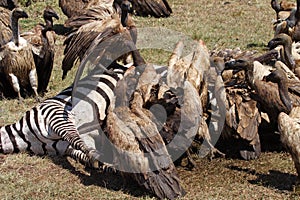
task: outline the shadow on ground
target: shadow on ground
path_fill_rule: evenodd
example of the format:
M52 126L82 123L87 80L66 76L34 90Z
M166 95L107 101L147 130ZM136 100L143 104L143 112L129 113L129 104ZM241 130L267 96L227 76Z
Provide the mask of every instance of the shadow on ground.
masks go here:
M227 167L230 168L228 169L234 170L248 174L255 175L257 178L254 180L248 180L249 184L259 185L270 188L270 187L281 191L292 191L293 189L293 185L295 184L296 180L297 177L295 175L278 171L276 170L270 170L266 173L258 173L255 169L245 168L238 167L238 166L231 165Z
M103 172L93 169L88 168L84 169L90 174L85 174L82 172L76 169L66 158L62 157L50 157L50 158L56 165L60 166L64 169L66 169L72 173L80 178L82 184L86 186L88 186L92 185L102 187L109 190L116 191L121 191L134 197L153 196L145 189L144 189L135 182L132 180L123 178L120 174L115 174L107 172Z

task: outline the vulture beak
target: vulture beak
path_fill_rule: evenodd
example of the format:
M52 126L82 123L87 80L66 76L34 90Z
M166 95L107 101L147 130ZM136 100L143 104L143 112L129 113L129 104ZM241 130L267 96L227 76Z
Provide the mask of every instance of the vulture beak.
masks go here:
M53 13L53 17L58 20L59 20L59 17L57 13Z
M24 11L21 13L21 17L24 18L28 18L29 17L27 13Z
M225 68L223 69L232 69L236 68L234 67L236 64L236 60L229 60L231 61L227 61L225 64Z
M277 48L277 44L274 40L270 40L268 43L268 45L267 45L270 50L275 48L276 46Z

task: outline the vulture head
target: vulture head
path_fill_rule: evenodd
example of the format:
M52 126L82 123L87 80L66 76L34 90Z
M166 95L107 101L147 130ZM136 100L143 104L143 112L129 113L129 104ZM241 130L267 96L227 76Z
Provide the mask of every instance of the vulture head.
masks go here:
M275 11L277 13L281 11L282 10L280 5L278 1L279 0L271 0L271 6Z
M252 62L250 60L242 59L235 59L237 60L232 60L225 63L225 69L230 69L245 70L247 71L252 70L253 66Z
M277 35L274 38L268 42L268 47L271 49L273 49L280 45L284 46L283 47L283 52L281 51L280 53L281 61L285 63L293 72L295 67L295 62L292 55L292 38L288 35L284 33L282 33Z
M48 5L44 11L43 16L43 17L45 21L46 24L44 32L45 31L54 29L53 28L53 18L57 19L58 21L59 17L58 15L55 11L54 9L49 6Z
M28 14L23 10L20 8L16 8L12 10L12 15L11 13L12 19L16 19L17 20L21 18L28 18Z
M286 47L291 47L292 45L292 40L290 36L284 33L279 33L281 34L276 35L273 39L268 42L268 47L271 49L273 49L280 45L282 45Z
M46 19L52 21L52 18L54 18L58 20L59 18L58 14L49 6L48 5L44 11L43 16L46 21Z

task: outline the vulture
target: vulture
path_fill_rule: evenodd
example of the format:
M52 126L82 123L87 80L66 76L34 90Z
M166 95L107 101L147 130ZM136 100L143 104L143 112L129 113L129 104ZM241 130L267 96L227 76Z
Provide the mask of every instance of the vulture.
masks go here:
M253 62L244 60L234 61L236 67L241 67L245 69L246 68L248 72L247 75L252 80L251 87L255 90L251 97L256 100L259 104L260 110L261 110L268 114L270 119L271 125L277 124L277 118L280 112L289 113L292 108L291 101L293 105L298 105L300 100L298 93L299 89L299 81L291 79L288 79L286 73L279 67L274 71L268 74L268 76L266 71L263 79L257 78L252 74L253 68Z
M117 84L115 101L114 99L110 106L107 118L107 136L114 146L113 150L114 156L114 164L121 172L123 176L128 176L142 186L155 195L160 199L173 199L182 196L186 193L180 184L180 180L175 167L162 137L159 132L157 124L157 120L152 112L144 107L147 91L148 86L158 83L159 80L152 65L147 65L138 79L136 76L137 74L134 68L126 72L125 77ZM195 118L186 116L186 122L192 125ZM128 92L132 85L136 86L132 92ZM194 87L190 84L188 84L190 89ZM179 145L182 143L176 143Z
M291 36L293 41L297 42L300 41L300 0L297 0L296 7L296 9L293 9L290 14L289 17L283 20L278 20L275 24L274 28L275 32L275 35L281 33L285 33ZM273 7L273 4L272 5Z
M291 2L287 2L286 0L283 0L279 2L278 0L271 0L271 7L275 10L276 14L276 19L279 20L283 20L287 19L290 15L292 10L295 10L296 8L296 4Z
M68 35L63 44L66 45L64 52L64 58L62 62L62 68L63 72L62 79L65 78L69 70L73 67L76 60L78 59L82 60L86 52L89 48L92 43L96 41L100 42L112 36L125 31L129 33L135 43L136 41L136 29L134 24L132 20L128 15L129 7L128 1L123 1L121 8L121 20L119 14L113 14L108 18L99 21L95 20L90 21L91 17L83 18L89 22L83 25L82 25L76 30ZM95 8L87 10L87 14L97 15ZM81 21L80 16L77 20ZM99 13L102 13L101 9Z
M279 111L289 114L293 107L295 106L299 106L300 104L300 81L298 80L289 80L286 74L282 69L279 68L277 69L267 76L266 75L265 79L267 82L271 82L277 84L278 91L277 89L277 91L278 95L283 107L283 109Z
M225 156L224 154L214 147L215 138L219 136L214 132L210 132L208 125L209 122L210 124L208 106L210 101L208 87L209 87L208 76L210 67L209 54L206 45L201 41L196 42L197 48L190 54L181 58L184 46L183 42L178 42L169 60L169 63L166 80L166 84L170 89L177 97L178 105L177 104L178 109L168 116L165 126L163 127L164 135L174 135L173 137L178 138L182 141L189 141L194 136L194 141L191 148L196 150L200 154L204 156L208 155L210 159L217 155ZM187 112L184 107L185 103L189 105L199 104L195 106L189 111L192 114L196 109L198 114L194 117L198 127L196 135L190 134L183 134L191 131L183 125L182 120L183 113ZM195 88L191 91L191 97L183 101L182 98L182 89L184 94L184 89L187 83ZM189 167L196 167L189 153L191 149L187 149L186 154ZM168 145L169 151L182 151L181 147ZM175 98L171 98L167 101L174 102ZM167 92L165 96L171 96ZM173 139L167 138L167 141ZM199 143L201 143L200 149L199 147ZM184 101L183 105L180 102Z
M244 68L239 70L240 64L240 59L236 60L227 61L225 65L224 61L223 59L218 57L213 60L220 72L223 80L226 93L225 95L219 97L219 101L224 103L226 108L225 117L225 125L221 135L225 138L234 138L238 139L239 144L238 149L241 157L246 160L255 159L259 157L261 152L261 146L258 131L259 126L261 122L261 116L257 106L257 101L251 98L252 89L248 86L251 85L252 80L249 80L247 76L248 74L248 69ZM228 72L234 73L234 75L227 76ZM235 72L231 72L232 68ZM222 72L221 69L225 69Z
M32 46L33 54L37 72L38 80L38 93L43 94L47 92L47 88L50 78L53 67L55 49L55 39L56 35L53 29L53 18L59 19L57 14L51 7L47 6L43 12L43 16L45 23L45 25L40 24L35 27L32 31L21 34L21 36L27 40Z
M296 74L299 79L300 75L300 57L296 49L296 45L297 44L293 43L292 38L288 35L284 33L280 33L280 34L273 36L275 37L268 42L268 47L271 49L277 48L280 45L282 45L282 48L280 48L280 59L292 72Z
M295 191L299 193L300 185L300 145L299 147L300 141L299 142L300 134L300 107L296 107L292 108L290 114L285 113L281 112L278 117L278 127L280 134L280 139L282 143L286 149L290 154L294 163L296 170L298 176L297 176Z
M20 18L29 18L26 12L20 8L14 8L11 13L11 24L13 36L13 41L9 42L0 48L0 69L2 73L4 73L12 86L14 90L18 95L19 100L22 101L21 90L20 92L20 87L25 88L30 85L37 99L38 97L37 86L37 78L36 69L32 52L31 46L24 38L20 37L19 32L19 26L18 22Z

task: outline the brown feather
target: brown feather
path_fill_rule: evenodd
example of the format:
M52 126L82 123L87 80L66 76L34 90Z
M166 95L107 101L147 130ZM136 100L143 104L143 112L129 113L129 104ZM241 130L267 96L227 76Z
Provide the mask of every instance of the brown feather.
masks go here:
M171 7L170 6L167 1L168 0L132 0L132 6L134 11L137 15L144 16L151 16L159 18L160 17L168 17L171 15L172 11Z
M115 164L120 167L121 171L135 180L139 184L160 198L164 198L173 199L183 195L185 193L182 187L174 165L162 139L154 122L155 118L151 112L143 107L144 102L143 97L139 92L133 92L133 99L130 104L130 106L123 106L130 102L123 103L118 100L119 104L112 103L107 118L108 137L117 148L115 148ZM145 85L141 83L137 84L137 79L132 79L131 76L134 75L134 70L133 73L128 73L121 82L119 82L117 87L126 88L129 86L136 85L142 86ZM121 97L122 100L128 101L128 97L124 99L124 89L119 89L120 93L116 92L116 98Z

